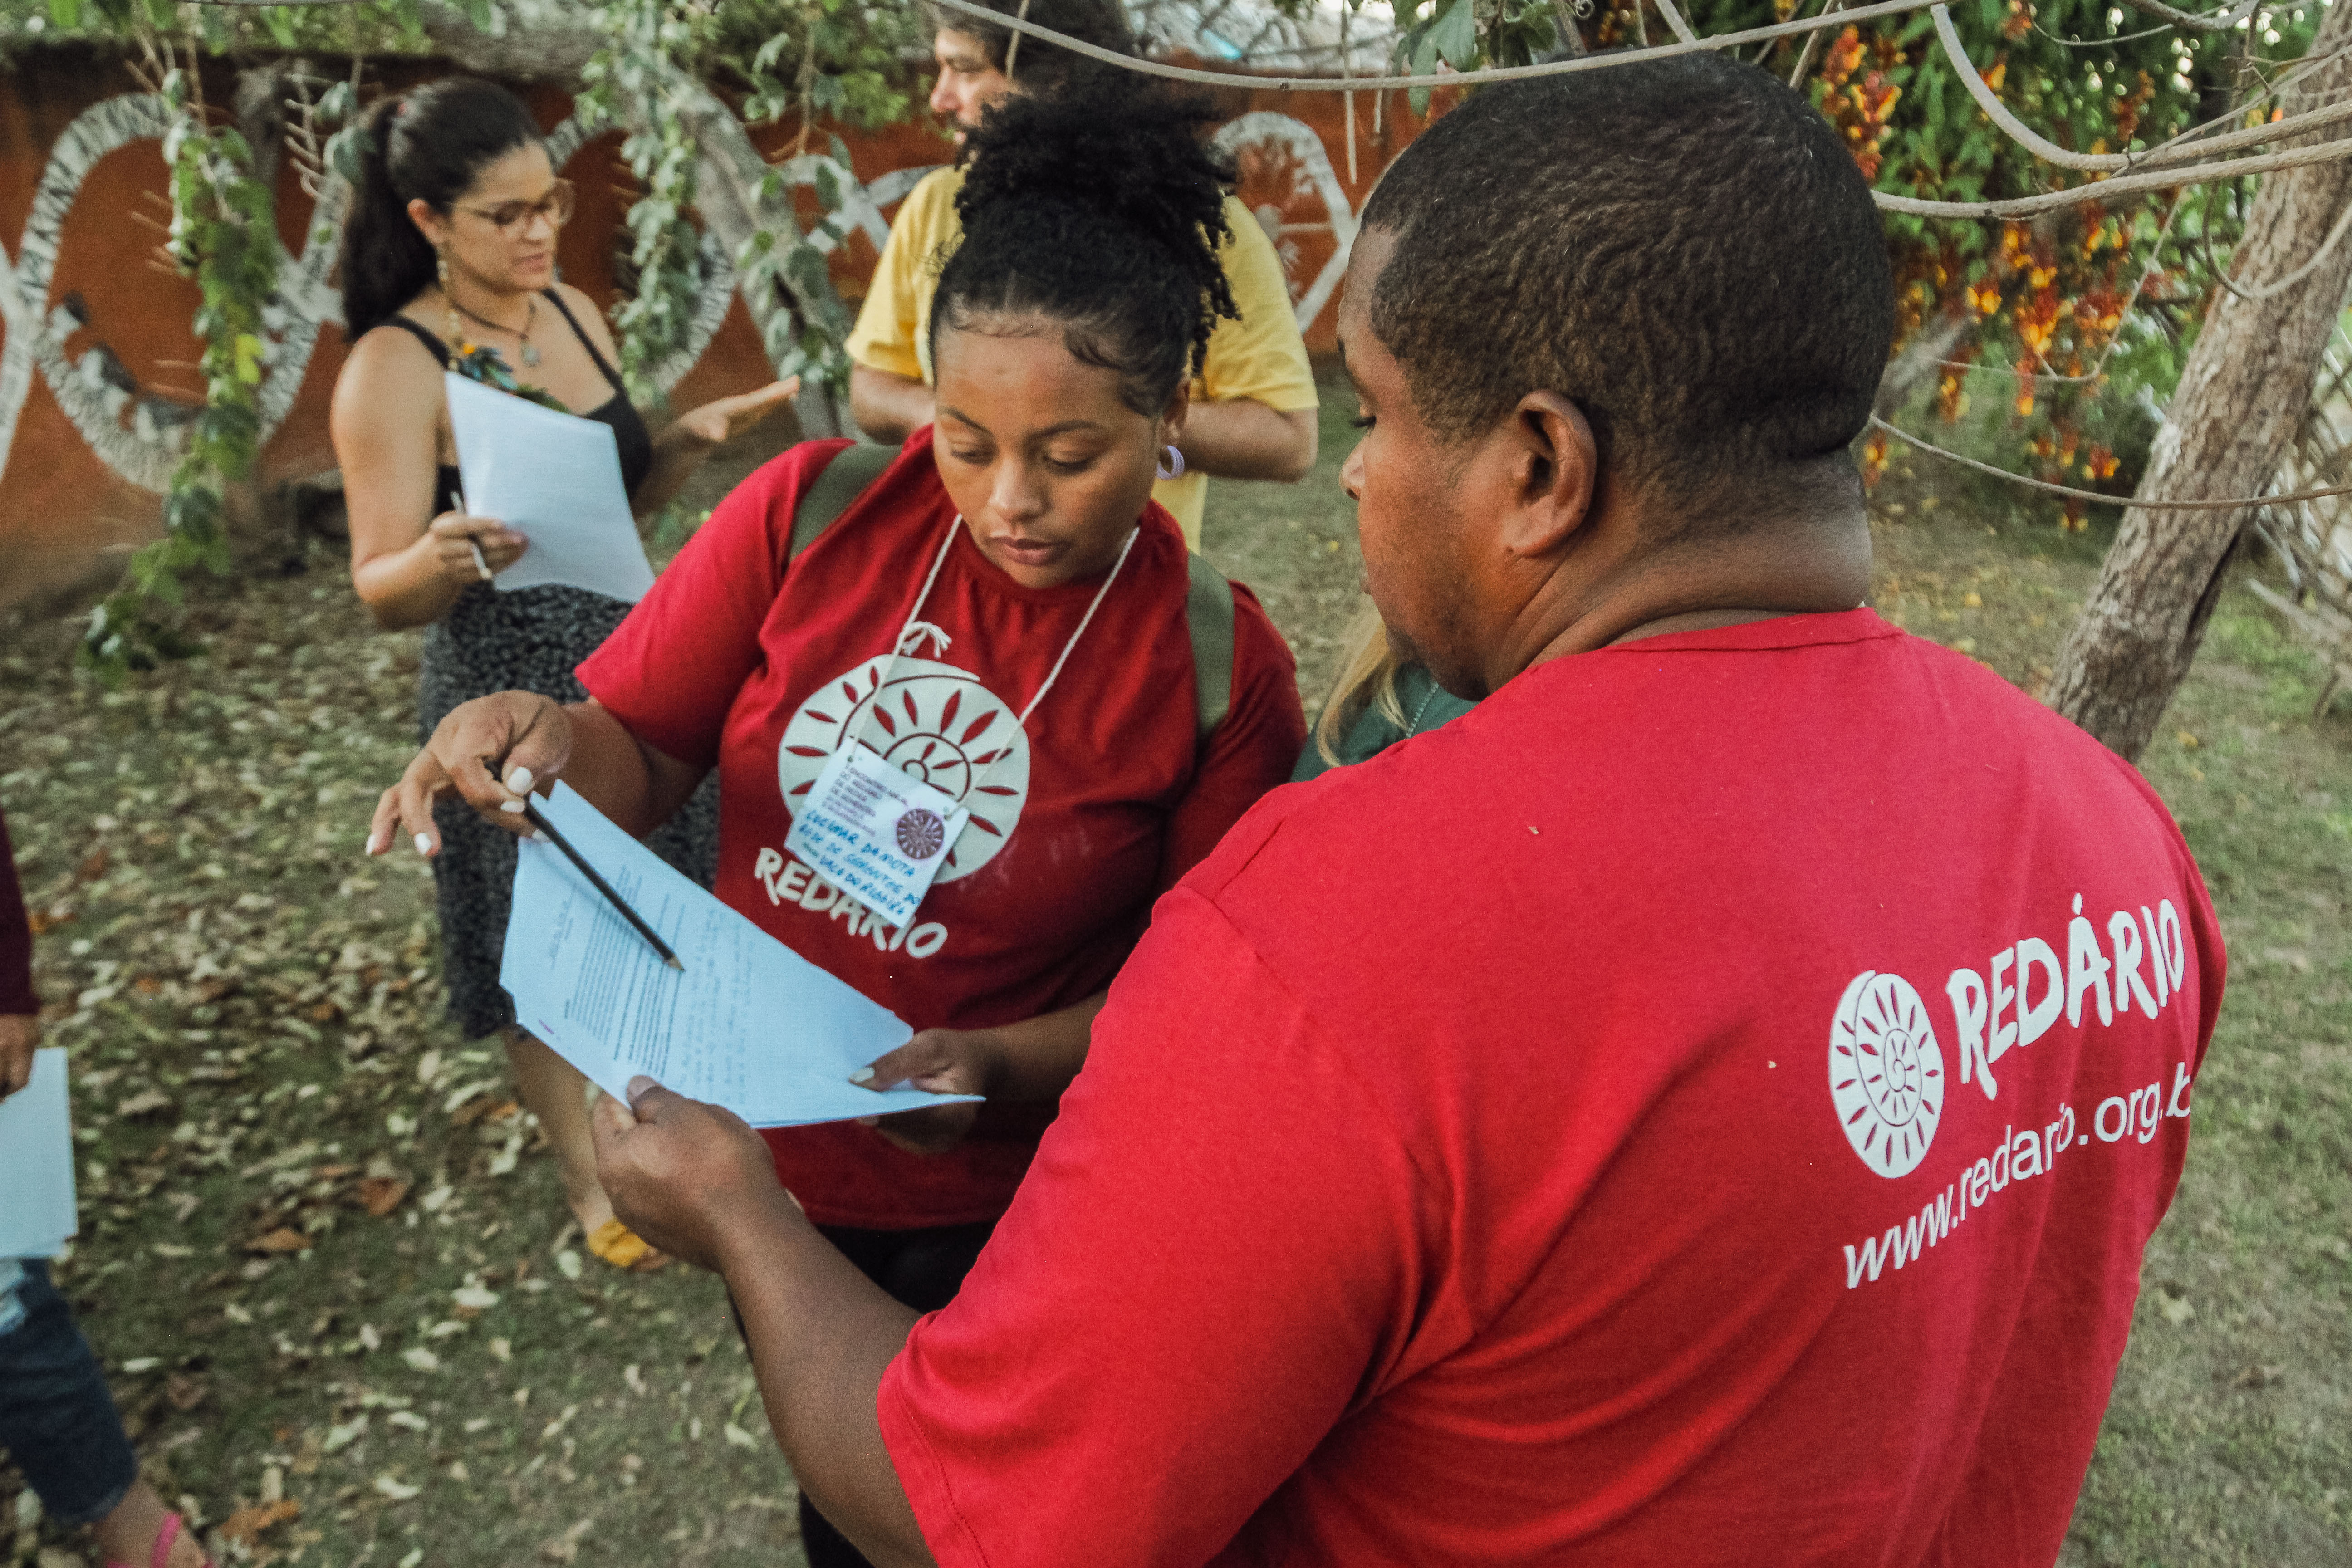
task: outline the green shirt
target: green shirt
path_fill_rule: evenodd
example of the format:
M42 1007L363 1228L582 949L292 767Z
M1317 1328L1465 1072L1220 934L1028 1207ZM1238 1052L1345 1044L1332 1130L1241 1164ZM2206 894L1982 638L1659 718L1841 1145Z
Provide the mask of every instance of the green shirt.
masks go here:
M1409 722L1402 729L1381 713L1379 703L1369 703L1346 729L1337 746L1340 766L1363 762L1397 742L1439 727L1470 710L1475 705L1441 689L1424 666L1413 664L1400 668L1394 680L1400 705ZM1299 783L1318 776L1329 767L1311 734L1291 778Z

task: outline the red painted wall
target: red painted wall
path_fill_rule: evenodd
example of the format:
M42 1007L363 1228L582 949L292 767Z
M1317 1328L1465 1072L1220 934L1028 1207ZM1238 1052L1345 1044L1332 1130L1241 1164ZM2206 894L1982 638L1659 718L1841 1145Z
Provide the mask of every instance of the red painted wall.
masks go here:
M89 173L65 222L47 299L31 303L39 313L79 293L89 321L63 345L71 359L103 342L146 392L196 400L198 344L190 327L196 290L154 256L164 208L164 170L156 143L140 141L104 156ZM102 573L105 558L155 534L157 497L120 477L88 445L37 370L0 472L0 606L42 595ZM139 89L119 58L82 48L21 56L0 79L0 243L16 261L38 186L57 139L88 106ZM1356 178L1348 178L1346 112L1339 94L1267 90L1223 93L1218 109L1228 118L1266 110L1303 121L1320 138L1350 211L1360 207L1377 174L1421 126L1401 93L1389 94L1376 132L1373 94L1355 93ZM615 298L611 260L630 181L614 132L589 142L565 169L580 188L580 208L559 247L564 278L609 305ZM1244 149L1240 195L1276 231L1297 298L1314 280L1336 248L1324 203L1294 172L1286 151ZM292 410L262 452L257 490L333 467L326 409L345 351L339 327L320 329ZM703 356L672 393L679 406L763 384L772 373L740 298ZM954 149L920 121L875 132L844 132L858 179L950 160ZM312 206L289 166L277 178L281 237L291 254L300 250ZM847 299L861 298L877 255L869 237L858 232L835 255L834 276ZM545 126L560 124L572 106L562 91L532 87L522 91ZM791 128L756 130L753 141L772 157L790 153ZM1309 348L1326 353L1335 345L1328 303L1307 331ZM439 71L392 66L380 79L394 91ZM228 102L232 82L226 70L206 72L211 101Z

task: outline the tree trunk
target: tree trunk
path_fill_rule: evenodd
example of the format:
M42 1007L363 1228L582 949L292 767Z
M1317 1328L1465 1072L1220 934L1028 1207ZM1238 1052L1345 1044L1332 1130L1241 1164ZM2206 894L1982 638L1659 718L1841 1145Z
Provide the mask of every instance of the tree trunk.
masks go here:
M2259 495L2266 489L2306 415L2323 354L2352 279L2352 245L2339 245L2298 283L2269 298L2246 299L2222 289L2198 336L2137 493L2139 500L2200 500ZM2053 706L2118 753L2136 761L2149 741L2197 652L2239 538L2253 514L2242 510L2129 510L2096 584L2061 649L2047 695ZM2266 175L2230 267L2234 283L2250 293L2308 263L2352 198L2352 161L2336 160ZM2283 98L2285 114L2315 107L2352 89L2352 66L2341 63L2319 70ZM2352 4L2327 8L2309 52L2315 58L2352 44Z
M585 7L555 0L515 0L498 17L499 31L488 32L478 29L457 5L431 0L420 7L420 26L440 53L472 73L514 80L551 82L569 89L576 86L582 70L604 41Z
M762 195L762 184L772 170L749 137L740 115L699 83L681 81L677 84L698 135L696 212L730 256L741 256L753 235L764 226L780 236L800 232L789 189L773 195ZM806 378L793 408L806 438L857 434L844 400L824 383ZM764 343L773 312L793 308L770 289L741 289L743 301Z

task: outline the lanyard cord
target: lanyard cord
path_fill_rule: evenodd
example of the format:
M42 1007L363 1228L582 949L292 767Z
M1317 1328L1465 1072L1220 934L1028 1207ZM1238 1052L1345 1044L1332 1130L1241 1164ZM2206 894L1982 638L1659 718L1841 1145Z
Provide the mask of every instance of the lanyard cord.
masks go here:
M1139 526L1130 530L1109 573L1036 692L1019 714L1015 723L1024 728L1054 684L1116 579L1140 532ZM952 519L919 594L893 643L890 657L877 688L877 698L895 676L897 664L908 640L919 624L919 616L952 548L957 531L964 525L960 512ZM854 742L854 733L845 730L840 745L845 747ZM944 647L945 634L939 634Z
M1017 722L1024 727L1053 685L1110 588L1139 533L1139 527L1130 531L1108 575L1092 601L1036 693L1020 713Z

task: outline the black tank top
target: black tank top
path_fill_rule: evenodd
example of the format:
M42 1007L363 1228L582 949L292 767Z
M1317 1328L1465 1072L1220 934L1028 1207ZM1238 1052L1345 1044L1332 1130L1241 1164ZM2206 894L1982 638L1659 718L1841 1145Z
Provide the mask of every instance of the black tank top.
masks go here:
M580 416L608 425L614 432L624 488L632 498L651 470L653 459L652 441L646 426L624 392L621 377L583 331L555 289L542 291L568 325L614 391L608 402ZM437 467L434 516L454 510L460 485L458 468L451 464ZM451 355L446 345L427 329L403 315L395 314L388 321L413 333L433 354L445 370L450 368Z

